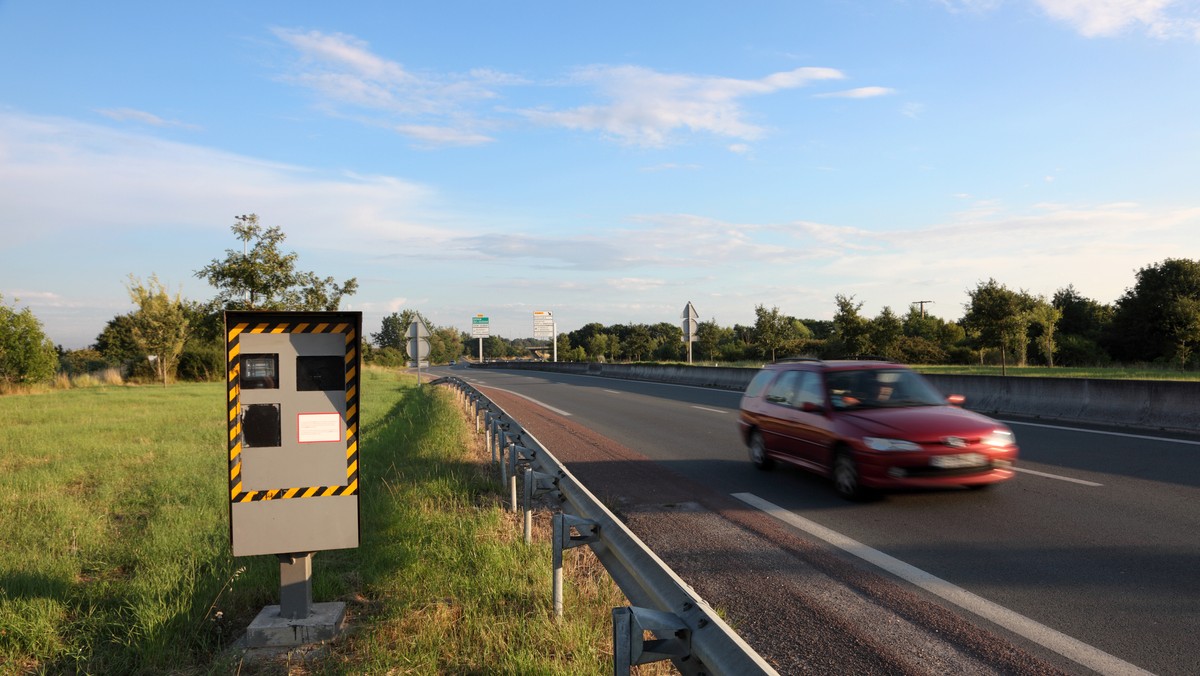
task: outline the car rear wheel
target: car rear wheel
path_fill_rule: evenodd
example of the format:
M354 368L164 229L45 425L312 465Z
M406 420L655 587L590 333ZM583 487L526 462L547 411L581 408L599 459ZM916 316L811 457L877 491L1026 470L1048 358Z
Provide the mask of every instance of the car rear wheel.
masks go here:
M754 430L751 434L748 446L749 456L752 463L757 469L764 470L769 470L773 466L773 462L767 455L766 448L761 433Z
M836 492L842 497L849 500L860 500L867 496L867 490L861 485L858 468L849 450L841 449L836 454L833 466L833 478Z

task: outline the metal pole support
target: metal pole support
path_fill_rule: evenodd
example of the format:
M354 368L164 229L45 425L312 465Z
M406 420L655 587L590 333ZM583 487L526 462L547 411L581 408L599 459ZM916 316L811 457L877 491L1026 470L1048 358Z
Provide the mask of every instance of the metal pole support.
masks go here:
M689 657L691 653L690 631L685 623L674 614L650 609L634 607L613 608L613 630L614 676L629 676L633 665L643 664L664 660ZM655 638L650 640L645 639L645 631L650 631Z
M493 421L489 412L485 414L485 442L491 454L491 460L494 466L496 460L495 449L493 443Z
M280 617L287 619L306 619L311 615L312 599L312 553L277 554L280 564Z
M524 540L527 545L532 544L532 502L535 497L557 489L557 478L553 475L537 471L531 468L526 468L524 479Z
M563 550L599 541L599 525L593 521L562 513L553 515L552 522L553 577L552 593L555 618L561 618L563 614ZM572 527L577 531L578 535L571 535Z
M510 511L515 513L518 509L517 480L519 462L532 462L536 456L536 450L520 445L514 441L508 445L508 482L510 489Z

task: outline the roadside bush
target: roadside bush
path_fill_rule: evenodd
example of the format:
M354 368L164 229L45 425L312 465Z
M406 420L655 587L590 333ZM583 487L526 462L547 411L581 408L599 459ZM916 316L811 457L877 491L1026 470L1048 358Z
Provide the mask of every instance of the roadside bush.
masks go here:
M225 371L225 353L223 348L219 346L203 344L188 344L181 353L177 373L178 379L199 382L207 382L221 379Z
M84 348L76 350L69 350L61 354L59 360L60 369L71 378L107 369L110 365L99 351L93 348Z
M979 360L977 352L969 347L959 346L951 347L947 352L947 363L957 365L970 365L977 364Z
M0 385L28 385L52 382L58 370L58 355L53 343L45 335L41 324L29 308L18 311L2 302L4 297L0 296Z
M372 354L373 364L384 367L391 368L403 368L407 363L407 358L405 353L401 350L397 348L388 346L374 350Z
M947 351L933 341L917 336L903 336L899 343L899 349L901 354L900 361L907 364L939 364L946 363L949 357Z
M1108 353L1095 341L1079 335L1071 334L1065 334L1058 337L1056 343L1055 361L1057 365L1082 367L1089 366L1106 366L1111 364L1112 360Z

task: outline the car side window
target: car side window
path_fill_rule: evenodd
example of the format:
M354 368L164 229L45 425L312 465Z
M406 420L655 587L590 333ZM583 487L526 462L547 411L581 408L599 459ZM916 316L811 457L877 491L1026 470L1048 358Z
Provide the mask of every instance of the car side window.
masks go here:
M767 402L783 405L791 405L799 373L795 371L787 371L782 374L768 387L765 398Z
M774 373L768 370L763 370L756 374L747 387L743 396L750 397L756 397L761 394L769 381L773 378Z
M800 376L793 396L792 405L797 408L802 408L804 404L809 403L821 408L825 407L825 395L819 374L811 371L799 372Z

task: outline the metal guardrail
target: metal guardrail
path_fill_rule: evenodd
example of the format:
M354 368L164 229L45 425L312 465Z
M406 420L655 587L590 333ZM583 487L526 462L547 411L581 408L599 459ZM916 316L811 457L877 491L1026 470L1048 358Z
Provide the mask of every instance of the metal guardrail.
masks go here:
M531 541L531 515L533 498L544 493L559 500L562 512L553 515L553 599L556 615L562 615L562 560L564 550L578 546L589 546L632 605L613 609L614 674L630 674L630 666L668 659L685 675L774 674L778 673L718 616L714 610L618 519L529 432L481 392L459 378L451 377L433 381L455 388L459 403L475 417L476 432L484 433L494 462L499 464L502 478L509 488L511 511L518 510L518 476L523 477L524 540Z

